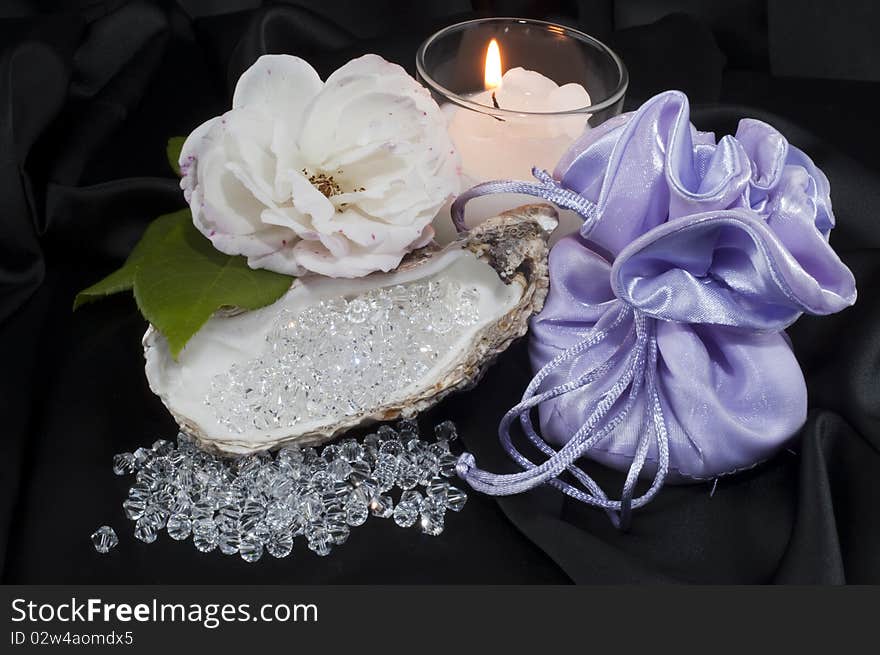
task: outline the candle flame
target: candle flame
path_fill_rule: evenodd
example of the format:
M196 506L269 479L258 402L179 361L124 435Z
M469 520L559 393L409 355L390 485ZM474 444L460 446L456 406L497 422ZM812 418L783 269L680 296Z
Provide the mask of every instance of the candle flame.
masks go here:
M500 86L502 81L502 67L500 49L497 40L493 38L488 45L486 53L484 79L484 85L486 90L491 90Z

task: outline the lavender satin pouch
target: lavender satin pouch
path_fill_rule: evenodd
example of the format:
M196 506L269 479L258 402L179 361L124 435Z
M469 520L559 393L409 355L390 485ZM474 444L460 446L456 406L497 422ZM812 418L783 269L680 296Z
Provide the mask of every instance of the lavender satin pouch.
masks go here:
M827 179L811 160L766 122L742 120L735 135L716 139L690 125L687 97L672 90L650 99L638 111L616 117L585 133L560 161L552 177L537 174L541 185L490 183L461 196L456 207L459 219L468 198L497 190L523 190L579 212L586 219L580 233L563 237L550 252L550 290L544 309L531 322L530 355L536 376L519 405L502 422L502 442L525 470L520 476L553 484L573 496L612 511L640 505L630 495L637 476L653 476L655 482L709 479L755 465L777 451L804 424L807 406L805 380L784 332L802 313L832 314L856 302L855 279L827 242L834 223ZM629 472L623 505L609 500L573 462L581 455ZM528 436L550 459L542 464L532 463L512 447L506 427L517 418ZM490 493L506 493L509 484L473 467L466 457L459 469L474 486ZM555 479L566 467L586 491ZM541 436L532 427L528 412L538 407Z

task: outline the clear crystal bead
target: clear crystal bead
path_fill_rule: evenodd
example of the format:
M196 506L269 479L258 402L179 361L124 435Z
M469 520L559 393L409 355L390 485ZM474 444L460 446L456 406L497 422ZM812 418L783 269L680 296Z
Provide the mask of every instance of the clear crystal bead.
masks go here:
M283 474L276 477L268 491L270 497L278 499L285 498L291 494L294 490L296 485L294 480Z
M417 491L413 490L403 492L400 500L394 510L393 517L396 524L402 527L410 527L414 525L418 519L420 514L422 498L421 494Z
M272 531L266 522L260 522L245 534L243 536L253 537L265 545L271 537Z
M441 477L432 477L426 486L426 492L428 496L438 498L444 502L448 491L450 487L449 483Z
M368 504L359 500L354 499L345 506L346 515L345 518L346 523L351 526L359 526L365 523L369 514Z
M369 304L363 298L356 298L350 302L347 309L349 320L353 323L360 324L367 320L370 310Z
M346 482L336 482L333 487L323 492L320 497L325 509L328 510L341 507L346 501L353 488Z
M157 439L152 445L152 449L157 455L162 456L167 455L171 452L173 448L172 444L168 441L163 439Z
M229 505L225 505L218 510L214 518L215 522L222 529L225 525L230 529L239 527L241 516L241 508L236 504Z
M397 431L401 433L405 432L409 432L418 435L419 431L418 422L413 418L406 418L399 421L396 426Z
M265 518L266 514L266 508L265 504L254 498L249 498L244 504L240 516L241 529L246 532L251 530Z
M308 548L320 556L328 556L332 549L333 540L329 530L325 524L317 524L310 527L310 529L307 533Z
M190 536L192 527L190 518L184 514L172 514L168 519L166 529L169 536L173 539L178 541L187 539Z
M379 482L374 478L368 477L357 481L353 486L351 494L352 498L367 505L380 490ZM392 477L388 487L380 489L385 492L393 486L393 479Z
M185 452L190 452L196 449L195 441L191 436L183 432L179 432L177 436L178 449Z
M118 544L119 540L113 528L105 525L98 528L91 536L91 540L94 547L97 552L102 554L106 554Z
M393 514L394 508L393 501L391 497L387 495L376 495L371 501L369 505L372 515L381 518L388 518Z
M340 455L353 465L353 463L363 458L364 454L363 447L358 444L355 440L350 439L343 441L340 445Z
M133 463L135 470L139 470L151 459L154 454L152 450L141 447L136 450L133 454Z
M157 531L161 530L165 527L167 519L170 513L167 509L159 505L151 504L146 507L143 514L139 520L150 523Z
M310 480L311 485L320 493L332 489L335 480L330 474L323 470L315 473Z
M178 514L189 515L190 513L192 504L188 494L184 490L179 490L172 503L169 508L172 514Z
M385 491L390 490L395 485L398 476L399 460L397 456L387 453L379 454L379 459L373 473L373 476L380 490Z
M152 543L156 540L158 532L155 526L149 520L145 520L143 516L136 521L134 533L135 538L146 543Z
M456 440L458 436L457 433L457 429L455 425L452 421L446 420L435 426L434 431L435 438L439 441L451 442Z
M464 491L455 487L450 485L447 490L445 497L445 504L448 509L457 512L463 508L467 501L467 497Z
M372 470L370 464L362 459L356 459L350 462L351 472L349 475L349 480L356 484L360 480L370 477Z
M122 505L126 515L131 520L137 520L141 518L146 508L147 501L143 499L130 497L124 501Z
M352 471L352 467L346 459L339 458L335 459L328 465L327 472L333 480L346 480Z
M395 438L384 441L380 444L379 451L380 457L383 455L387 455L397 457L403 452L403 447L400 441L396 439L396 432L395 434Z
M342 524L346 523L346 510L342 503L338 503L330 506L325 505L326 509L323 519L326 523L331 524L335 523Z
M263 553L263 542L252 535L247 535L241 539L239 550L240 555L243 560L250 563L255 562L260 559Z
M430 496L422 500L420 515L420 528L423 533L433 536L437 536L441 534L444 528L445 512L445 504Z
M172 514L172 509L175 504L177 497L174 492L174 487L166 485L163 485L151 496L151 503L160 507Z
M449 453L449 443L444 440L439 440L429 445L428 451L437 457L438 459L443 456Z
M148 466L155 474L160 483L164 482L173 476L175 471L175 467L168 458L164 456L160 457L157 456L150 462Z
M152 489L147 485L136 482L129 490L129 498L137 500L142 500L146 502L152 494Z
M127 452L114 455L113 460L113 472L118 476L130 474L135 471L134 458L134 454Z
M419 484L427 485L432 478L437 476L440 471L439 458L428 450L423 450L416 457L419 474Z
M192 522L192 530L193 542L196 548L202 552L209 552L213 550L217 547L219 538L219 532L215 523L209 519L198 519Z
M328 531L332 540L335 545L343 545L350 535L350 527L344 523L333 523L329 525Z
M285 558L291 554L293 543L293 537L289 530L284 530L273 533L266 545L266 549L274 558Z
M323 503L318 495L312 493L301 496L298 509L300 514L306 522L313 521L320 519L324 512L324 507Z
M213 517L215 509L215 504L212 498L203 495L198 498L192 503L191 510L191 514L194 519L211 518Z
M150 488L151 490L158 487L160 480L157 474L150 467L146 465L137 472L136 477L137 482L146 487Z
M293 537L299 536L304 533L307 522L304 517L298 514L294 514L294 519L290 527L290 531Z
M387 424L383 424L378 427L376 433L381 443L383 443L388 440L395 439L397 434L393 427Z
M450 453L446 453L440 456L438 464L439 464L439 470L442 475L446 477L452 477L456 476L457 457Z
M284 493L284 477L276 467L270 465L266 465L260 467L256 475L254 485L265 495L271 497L278 491Z
M292 512L286 503L279 501L274 501L267 506L265 520L270 529L275 531L285 529L289 527L293 519Z
M182 466L177 468L175 475L175 483L182 489L188 490L194 486L195 482L195 474L190 466Z
M289 466L293 466L302 465L304 459L304 455L301 449L293 447L284 447L278 452L276 460L279 463L284 463Z
M257 472L261 466L260 460L254 456L245 456L235 461L233 467L237 475L241 477L246 477Z
M221 552L226 555L238 554L239 550L241 538L238 530L227 526L227 528L219 531L218 534L218 547Z
M322 455L311 458L309 462L309 473L313 476L319 473L326 473L327 467L329 464L328 456Z
M398 474L396 480L397 485L404 490L412 489L417 486L422 476L420 467L416 457L410 453L400 455Z

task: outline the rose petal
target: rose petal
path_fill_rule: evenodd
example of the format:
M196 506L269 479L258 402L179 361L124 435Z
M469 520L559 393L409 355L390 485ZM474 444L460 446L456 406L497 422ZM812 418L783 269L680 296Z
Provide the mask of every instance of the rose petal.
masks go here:
M310 241L301 241L293 248L293 255L297 263L304 268L316 273L332 277L354 278L361 277L375 271L387 272L395 268L399 263L405 253L381 254L358 250L351 251L348 255L340 257L334 256L322 243Z
M263 256L253 256L248 258L248 265L254 269L263 269L294 276L301 276L309 270L304 268L297 262L297 258L293 247L284 247Z
M299 237L305 239L318 239L317 233L311 226L309 221L304 217L300 211L293 207L278 207L264 210L261 215L262 222L268 225L274 225L287 228L291 230Z
M204 172L199 188L202 200L200 211L205 226L204 233L214 230L229 234L249 234L259 229L260 225L259 218L264 206L236 177L234 173L226 168L226 160L220 156L215 155L203 161L201 167Z
M257 106L261 107L275 118L283 119L293 124L298 122L305 107L322 88L322 83L316 71L305 61L298 57L287 55L263 55L241 75L236 86L233 97L233 109Z
M256 258L263 257L286 247L296 241L295 233L284 227L269 226L263 227L258 231L247 235L227 234L215 231L208 237L219 251L232 255L240 255L250 258Z
M267 181L254 175L253 169L248 169L237 162L231 161L226 163L226 167L251 194L266 207L273 208L277 205L272 197L272 190ZM260 213L262 216L262 209Z
M253 192L257 185L252 181L250 190L229 167L248 171L249 178L253 180L271 168L271 161L266 155L271 135L268 131L272 128L251 113L243 110L232 110L216 121L194 150L194 173L199 190L199 205L190 200L195 215L197 209L201 215L196 224L207 235L214 230L230 234L248 234L260 229L260 215L265 205Z
M292 171L301 172L306 165L296 144L296 136L299 128L291 126L288 121L275 121L271 146L271 150L276 159L273 198L280 204L289 199L292 193L292 187L290 177Z
M375 55L366 55L347 63L331 75L320 92L306 110L303 119L303 130L299 138L299 145L307 159L317 165L330 153L354 145L387 141L389 132L388 112L395 113L395 108L387 106L388 100L394 100L402 106L409 104L415 112L439 113L439 109L426 89L413 80L402 68ZM340 118L349 108L355 108L348 116L348 120L357 119L357 126L350 126ZM375 131L363 128L374 123ZM402 125L400 129L405 132L409 127ZM358 144L352 142L357 139L363 139Z
M355 209L348 209L342 212L335 213L331 219L326 221L315 221L314 226L318 233L328 235L341 234L358 245L372 248L381 252L395 252L406 248L421 235L425 222L430 221L415 222L401 226L382 223L378 221L370 220Z
M288 171L288 177L291 183L292 195L292 201L295 208L303 214L312 218L313 223L317 221L327 221L335 212L335 208L328 198L314 186L300 173L296 171Z

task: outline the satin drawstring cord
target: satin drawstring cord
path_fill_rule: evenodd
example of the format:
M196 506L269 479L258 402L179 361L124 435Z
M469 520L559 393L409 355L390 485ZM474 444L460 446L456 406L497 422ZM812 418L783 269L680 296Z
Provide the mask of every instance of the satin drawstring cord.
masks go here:
M624 529L628 527L632 510L648 503L662 487L668 470L668 436L656 384L656 367L657 349L653 320L625 306L607 329L592 329L585 338L559 355L541 369L527 388L520 403L506 413L499 427L499 437L506 452L524 471L511 474L496 474L476 468L473 456L469 453L461 454L457 464L457 474L476 490L491 495L511 495L532 489L546 482L579 501L605 510L617 527ZM588 419L558 452L539 436L532 425L530 411L541 403L591 384L616 365L616 358L612 357L595 365L579 377L540 393L536 392L542 381L559 367L602 342L627 316L633 316L636 338L624 370L614 384L590 407ZM609 500L595 481L573 464L604 439L627 418L644 387L645 401L640 439L619 500ZM548 459L536 465L515 448L512 442L510 426L518 417L528 438ZM652 483L644 495L634 498L634 490L647 458L652 439L657 445L658 463ZM567 469L585 489L578 488L557 477ZM610 411L628 389L627 399L615 414Z
M499 439L507 454L525 470L511 474L495 474L477 468L472 454L465 452L459 458L456 468L458 475L474 489L490 495L510 495L529 490L546 483L581 502L605 510L616 528L629 529L632 510L649 503L662 487L668 472L669 458L668 436L656 381L657 349L655 320L620 302L617 312L607 325L593 327L578 343L562 352L542 367L527 386L520 402L505 414L499 425ZM574 463L614 431L628 416L642 391L644 395L642 422L638 443L622 489L620 500L610 500L597 483ZM620 365L620 352L626 344L631 344L624 366L617 379L587 410L587 419L558 452L538 434L532 422L531 410L546 401L585 387L601 379ZM464 206L470 199L492 193L523 193L539 197L576 212L585 220L581 234L588 234L599 218L598 206L563 186L545 171L533 167L533 174L540 184L517 181L493 181L478 185L463 194L452 204L452 217L457 229L464 232ZM577 378L539 392L541 385L548 376L601 344L628 319L632 320L629 332L614 353L592 365ZM531 461L514 446L509 427L518 418L526 437L547 458L541 465ZM645 465L652 442L656 444L657 466L651 485L641 496L634 498L638 478ZM567 470L583 488L578 487L559 478ZM611 411L628 390L627 396L616 412Z
M470 200L481 196L499 193L511 193L535 196L551 202L560 207L574 211L584 219L585 225L584 231L589 231L599 219L599 209L594 203L575 192L565 187L545 170L533 166L532 173L539 183L534 183L516 180L495 180L479 184L458 196L451 206L451 218L458 232L464 232L468 230L464 218L464 207Z

